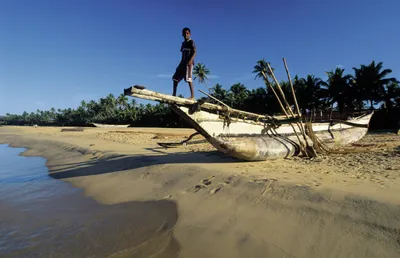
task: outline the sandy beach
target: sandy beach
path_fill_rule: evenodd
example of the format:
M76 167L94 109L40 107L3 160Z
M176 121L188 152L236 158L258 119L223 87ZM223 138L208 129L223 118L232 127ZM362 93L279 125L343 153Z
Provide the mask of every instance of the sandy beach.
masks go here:
M312 161L299 158L258 162L244 162L232 159L218 152L200 136L196 136L187 145L166 149L159 146L156 142L180 142L195 131L191 129L144 128L111 129L99 128L86 128L82 131L62 131L60 127L18 127L6 126L0 128L0 143L7 143L14 147L25 147L29 149L22 155L46 157L50 175L54 178L68 182L84 191L85 195L104 205L118 204L135 201L148 201L167 200L177 203L178 220L171 230L180 247L180 257L400 257L400 136L393 133L369 134L356 144L344 148L345 154L335 154L323 155Z

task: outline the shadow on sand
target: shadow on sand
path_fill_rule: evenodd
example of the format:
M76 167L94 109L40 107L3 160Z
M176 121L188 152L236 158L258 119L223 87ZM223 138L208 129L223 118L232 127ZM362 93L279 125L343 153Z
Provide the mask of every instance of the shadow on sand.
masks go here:
M193 152L169 153L163 152L164 148L155 148L146 150L154 151L155 155L110 155L102 158L80 163L75 163L63 164L51 168L50 176L56 179L61 179L110 173L111 173L157 165L165 164L202 163L226 163L239 162L233 158L224 155L216 151L206 152ZM63 167L58 169L57 167Z

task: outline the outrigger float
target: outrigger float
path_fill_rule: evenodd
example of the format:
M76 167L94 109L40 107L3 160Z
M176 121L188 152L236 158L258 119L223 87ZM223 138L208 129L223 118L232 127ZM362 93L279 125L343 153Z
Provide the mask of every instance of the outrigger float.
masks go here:
M297 155L301 152L303 146L318 142L329 148L340 147L358 141L367 133L370 120L373 115L373 111L348 120L332 120L309 123L304 123L304 127L295 125L299 123L300 116L287 117L277 116L272 117L234 109L224 104L220 105L172 96L151 91L142 86L137 85L124 89L124 95L169 104L172 110L186 121L211 144L219 151L235 158L248 161L259 161L284 158ZM210 98L214 97L202 92Z

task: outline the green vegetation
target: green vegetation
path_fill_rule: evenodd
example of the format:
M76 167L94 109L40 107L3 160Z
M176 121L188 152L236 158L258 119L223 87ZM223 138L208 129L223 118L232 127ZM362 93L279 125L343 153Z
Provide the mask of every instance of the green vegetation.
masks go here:
M304 78L294 77L293 83L299 105L303 112L310 110L328 110L332 108L342 113L347 110L372 108L376 105L392 113L394 109L400 109L400 88L398 79L389 77L391 70L382 68L382 62L376 64L374 61L367 65L362 65L358 68L353 68L354 74L348 74L341 68L325 72L329 78L325 81L313 75L309 75ZM111 94L97 101L93 100L87 103L83 100L77 109L70 108L61 110L52 109L44 111L40 110L30 113L25 112L20 115L8 114L0 120L0 124L7 125L48 125L81 126L88 125L92 122L114 124L129 124L138 126L184 127L183 121L169 109L167 105L161 104L138 105L135 99L129 99L121 94L118 98ZM279 106L272 92L265 87L248 90L242 83L236 83L227 89L219 84L212 86L210 90L211 95L232 107L256 113L273 115L280 112ZM262 71L267 75L266 85L274 85L273 80L267 70L267 61L259 60L254 67L255 79L261 78L263 81ZM194 69L195 80L206 85L210 71L204 64L198 63ZM290 93L290 85L288 81L280 81L288 100L292 100Z

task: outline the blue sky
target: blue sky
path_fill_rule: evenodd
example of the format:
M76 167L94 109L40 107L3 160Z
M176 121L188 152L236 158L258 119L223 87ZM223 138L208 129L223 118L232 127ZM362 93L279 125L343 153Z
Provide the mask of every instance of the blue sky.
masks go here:
M40 109L77 107L82 100L96 100L110 93L118 95L126 88L135 84L145 85L150 89L168 94L172 93L172 75L180 59L181 29L186 26L192 29L192 37L199 51L195 61L205 63L213 75L210 84L220 83L227 88L238 81L250 88L264 86L260 80L255 80L252 71L257 60L264 58L275 68L278 79L286 79L281 57L286 57L292 76L312 74L325 78L324 72L340 65L350 72L354 66L382 61L384 66L393 70L392 76L400 78L400 29L400 1L390 0L373 1L369 0L329 0L241 1L234 1L128 0L59 0L55 1L0 0L0 114L30 112ZM177 92L189 96L188 85L181 83ZM205 86L195 84L196 89L205 90ZM196 96L201 97L200 93L196 90Z

